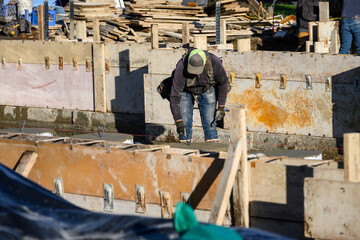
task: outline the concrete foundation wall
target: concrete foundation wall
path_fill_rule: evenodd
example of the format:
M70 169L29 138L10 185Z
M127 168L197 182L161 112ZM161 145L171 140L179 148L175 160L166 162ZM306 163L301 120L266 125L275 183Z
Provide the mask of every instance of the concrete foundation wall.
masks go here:
M360 118L360 92L359 86L360 78L360 57L339 55L278 52L252 52L240 53L232 51L218 51L213 52L222 58L223 64L229 76L231 72L235 74L232 90L228 95L227 104L236 103L247 103L247 126L250 131L267 131L271 132L332 137L340 137L347 132L360 132L360 126L357 122ZM149 60L151 64L149 68L149 75L144 78L145 83L145 114L147 123L163 125L173 123L168 101L162 99L156 91L157 85L165 78L169 76L183 53L183 50L169 50L159 49L150 51ZM261 74L261 84L260 88L255 87L255 77L257 73ZM193 126L201 126L197 112ZM285 87L281 87L280 80L283 74L286 80ZM311 76L311 87L305 77L306 73ZM228 127L226 118L223 126ZM332 79L327 83L328 77ZM166 59L162 58L166 54Z

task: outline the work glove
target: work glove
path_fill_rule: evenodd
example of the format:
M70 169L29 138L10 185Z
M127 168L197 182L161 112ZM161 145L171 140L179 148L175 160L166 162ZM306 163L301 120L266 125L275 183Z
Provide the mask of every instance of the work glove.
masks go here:
M213 125L213 124L217 123L215 122L222 120L225 115L225 111L224 107L219 106L217 110L216 111L214 120L211 124L212 127Z
M177 121L176 123L177 133L180 135L184 135L185 137L185 126L183 122L184 121Z

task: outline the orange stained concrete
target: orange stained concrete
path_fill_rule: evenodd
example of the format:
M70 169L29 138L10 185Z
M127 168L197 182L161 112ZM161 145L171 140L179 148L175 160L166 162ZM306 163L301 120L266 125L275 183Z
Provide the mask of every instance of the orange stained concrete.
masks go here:
M261 91L254 89L248 89L243 94L229 93L229 102L238 103L242 103L247 105L247 114L255 125L264 125L271 131L275 131L279 128L284 128L289 129L293 128L298 129L313 125L312 111L314 106L311 100L302 89L298 89L290 93L285 94L285 96L280 96L275 93L275 91ZM277 99L278 103L273 103L266 100L264 96L270 95L269 94L273 95L273 98Z
M34 142L4 139L0 139L0 151L4 153L0 159L1 163L11 168L15 166L24 151L30 150L38 153L38 158L31 171L28 178L54 192L53 178L62 178L64 186L64 192L69 193L93 196L103 197L103 184L113 184L114 198L124 200L135 201L136 184L145 186L147 203L160 204L159 191L169 191L174 205L180 201L181 192L193 193L192 198L193 206L202 209L211 210L212 204L215 197L219 178L223 165L224 160L204 157L177 155L159 152L142 152L136 153L118 149L111 149L109 154L105 148L81 146L73 146L73 150L69 149L69 144L41 143L36 147Z

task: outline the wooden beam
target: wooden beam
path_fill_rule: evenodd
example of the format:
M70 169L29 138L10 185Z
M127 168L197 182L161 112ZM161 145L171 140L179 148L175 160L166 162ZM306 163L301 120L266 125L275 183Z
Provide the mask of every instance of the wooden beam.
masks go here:
M99 19L94 19L93 24L93 41L95 42L99 42L101 40L100 37L100 24Z
M189 24L188 22L184 22L182 25L182 44L186 44L190 43L190 39Z
M319 21L322 22L328 22L329 20L329 16L330 12L329 11L329 2L319 2Z
M14 169L15 171L25 177L27 177L35 163L36 163L38 155L36 152L30 151L25 151L16 165Z
M159 43L158 28L158 24L152 24L151 27L151 45L152 49L158 49L159 47Z
M220 22L220 44L226 44L227 40L226 31L226 19L221 19Z
M39 26L38 33L38 40L43 41L44 41L44 9L43 5L39 5L37 10L38 14L38 28Z
M236 48L238 52L247 52L251 51L251 39L249 38L245 38L247 39L237 39L236 44L237 42L237 46Z
M242 152L239 166L238 171L236 176L236 180L233 189L233 198L234 206L235 224L236 226L249 227L249 174L249 169L247 155L247 143L246 122L245 105L231 105L230 108L230 127L231 131L230 138L232 143L242 140L243 144Z
M76 38L79 39L85 39L86 37L86 21L76 21Z
M93 44L93 48L94 76L94 85L95 111L100 112L105 112L107 111L106 100L107 102L106 91L105 70L105 48L104 44Z
M348 134L344 134L344 181L349 182L360 182L360 133L346 133Z
M232 190L239 165L241 155L244 143L242 139L234 144L230 144L228 151L228 155L223 168L220 180L210 215L209 222L213 224L222 225L224 219L230 196Z
M194 47L200 49L204 50L208 50L207 41L207 36L201 35L194 35Z

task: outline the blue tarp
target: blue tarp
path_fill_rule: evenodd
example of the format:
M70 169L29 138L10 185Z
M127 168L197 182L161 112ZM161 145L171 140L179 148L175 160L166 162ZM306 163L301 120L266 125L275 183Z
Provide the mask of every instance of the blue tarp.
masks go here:
M80 208L47 190L39 185L23 177L0 163L0 239L128 239L177 239L179 236L174 228L173 219L168 219L154 218L138 216L118 215L93 212ZM273 239L286 240L287 238L265 232L256 229L230 228L235 230L245 239L259 240L268 239Z

